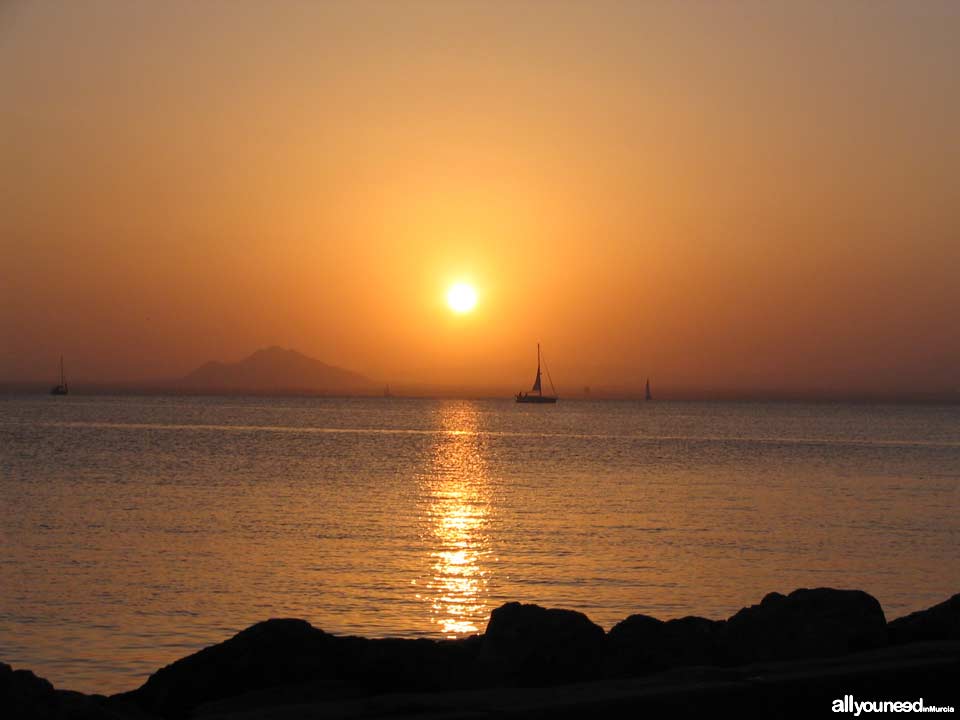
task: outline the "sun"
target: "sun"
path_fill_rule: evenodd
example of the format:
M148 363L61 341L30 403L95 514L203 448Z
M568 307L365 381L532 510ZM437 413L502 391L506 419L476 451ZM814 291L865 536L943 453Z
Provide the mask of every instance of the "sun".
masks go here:
M450 308L455 312L459 314L467 313L473 310L477 302L477 295L475 290L471 285L464 283L457 283L449 288L447 295L447 301Z

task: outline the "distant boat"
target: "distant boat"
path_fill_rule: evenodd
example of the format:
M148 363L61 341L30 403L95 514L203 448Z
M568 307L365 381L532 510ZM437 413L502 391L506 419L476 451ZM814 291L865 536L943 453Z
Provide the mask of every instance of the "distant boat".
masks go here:
M650 384L649 377L646 381L645 396L645 400L648 401L652 400L652 396L650 388Z
M51 388L50 395L68 395L68 386L65 380L63 361L63 357L61 354L60 361L60 380L59 384Z
M384 389L383 393L383 397L386 398L391 398L392 396L390 389L389 384L387 384Z
M547 372L550 382L553 395L543 395L541 385L541 359L540 346L538 342L537 349L537 371L535 381L529 393L518 392L515 399L517 403L557 403L556 393L548 370Z

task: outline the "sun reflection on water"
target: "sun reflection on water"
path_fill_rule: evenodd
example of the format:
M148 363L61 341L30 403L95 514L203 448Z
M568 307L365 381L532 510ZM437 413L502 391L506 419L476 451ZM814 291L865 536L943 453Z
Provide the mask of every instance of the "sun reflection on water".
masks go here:
M429 603L429 610L440 632L450 638L477 633L488 614L487 599L491 557L489 534L490 491L479 437L476 433L478 426L478 414L474 407L466 403L454 403L441 408L440 422L443 432L438 437L429 473L421 478L424 529L421 533L422 540L429 549L429 568L419 584L422 589L417 597Z

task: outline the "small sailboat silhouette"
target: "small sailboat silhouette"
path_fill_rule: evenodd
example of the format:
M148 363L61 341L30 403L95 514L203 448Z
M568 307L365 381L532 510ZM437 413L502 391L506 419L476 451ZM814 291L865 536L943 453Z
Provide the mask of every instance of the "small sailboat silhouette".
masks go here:
M516 402L521 403L535 403L540 404L553 403L557 402L556 392L548 370L547 373L553 395L543 395L541 383L541 359L540 346L538 342L537 349L537 369L536 378L529 393L524 393L518 392L515 398Z
M648 377L646 381L645 392L645 401L652 401L652 396L650 388L650 381Z
M59 384L51 388L50 395L68 395L68 387L65 379L63 361L63 357L61 354L60 361L60 379Z

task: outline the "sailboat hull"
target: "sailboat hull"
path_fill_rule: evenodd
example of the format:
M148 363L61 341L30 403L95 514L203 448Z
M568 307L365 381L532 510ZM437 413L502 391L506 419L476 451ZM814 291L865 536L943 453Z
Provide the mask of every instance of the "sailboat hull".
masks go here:
M557 402L557 397L534 395L523 395L515 398L517 403L548 404L553 404Z

